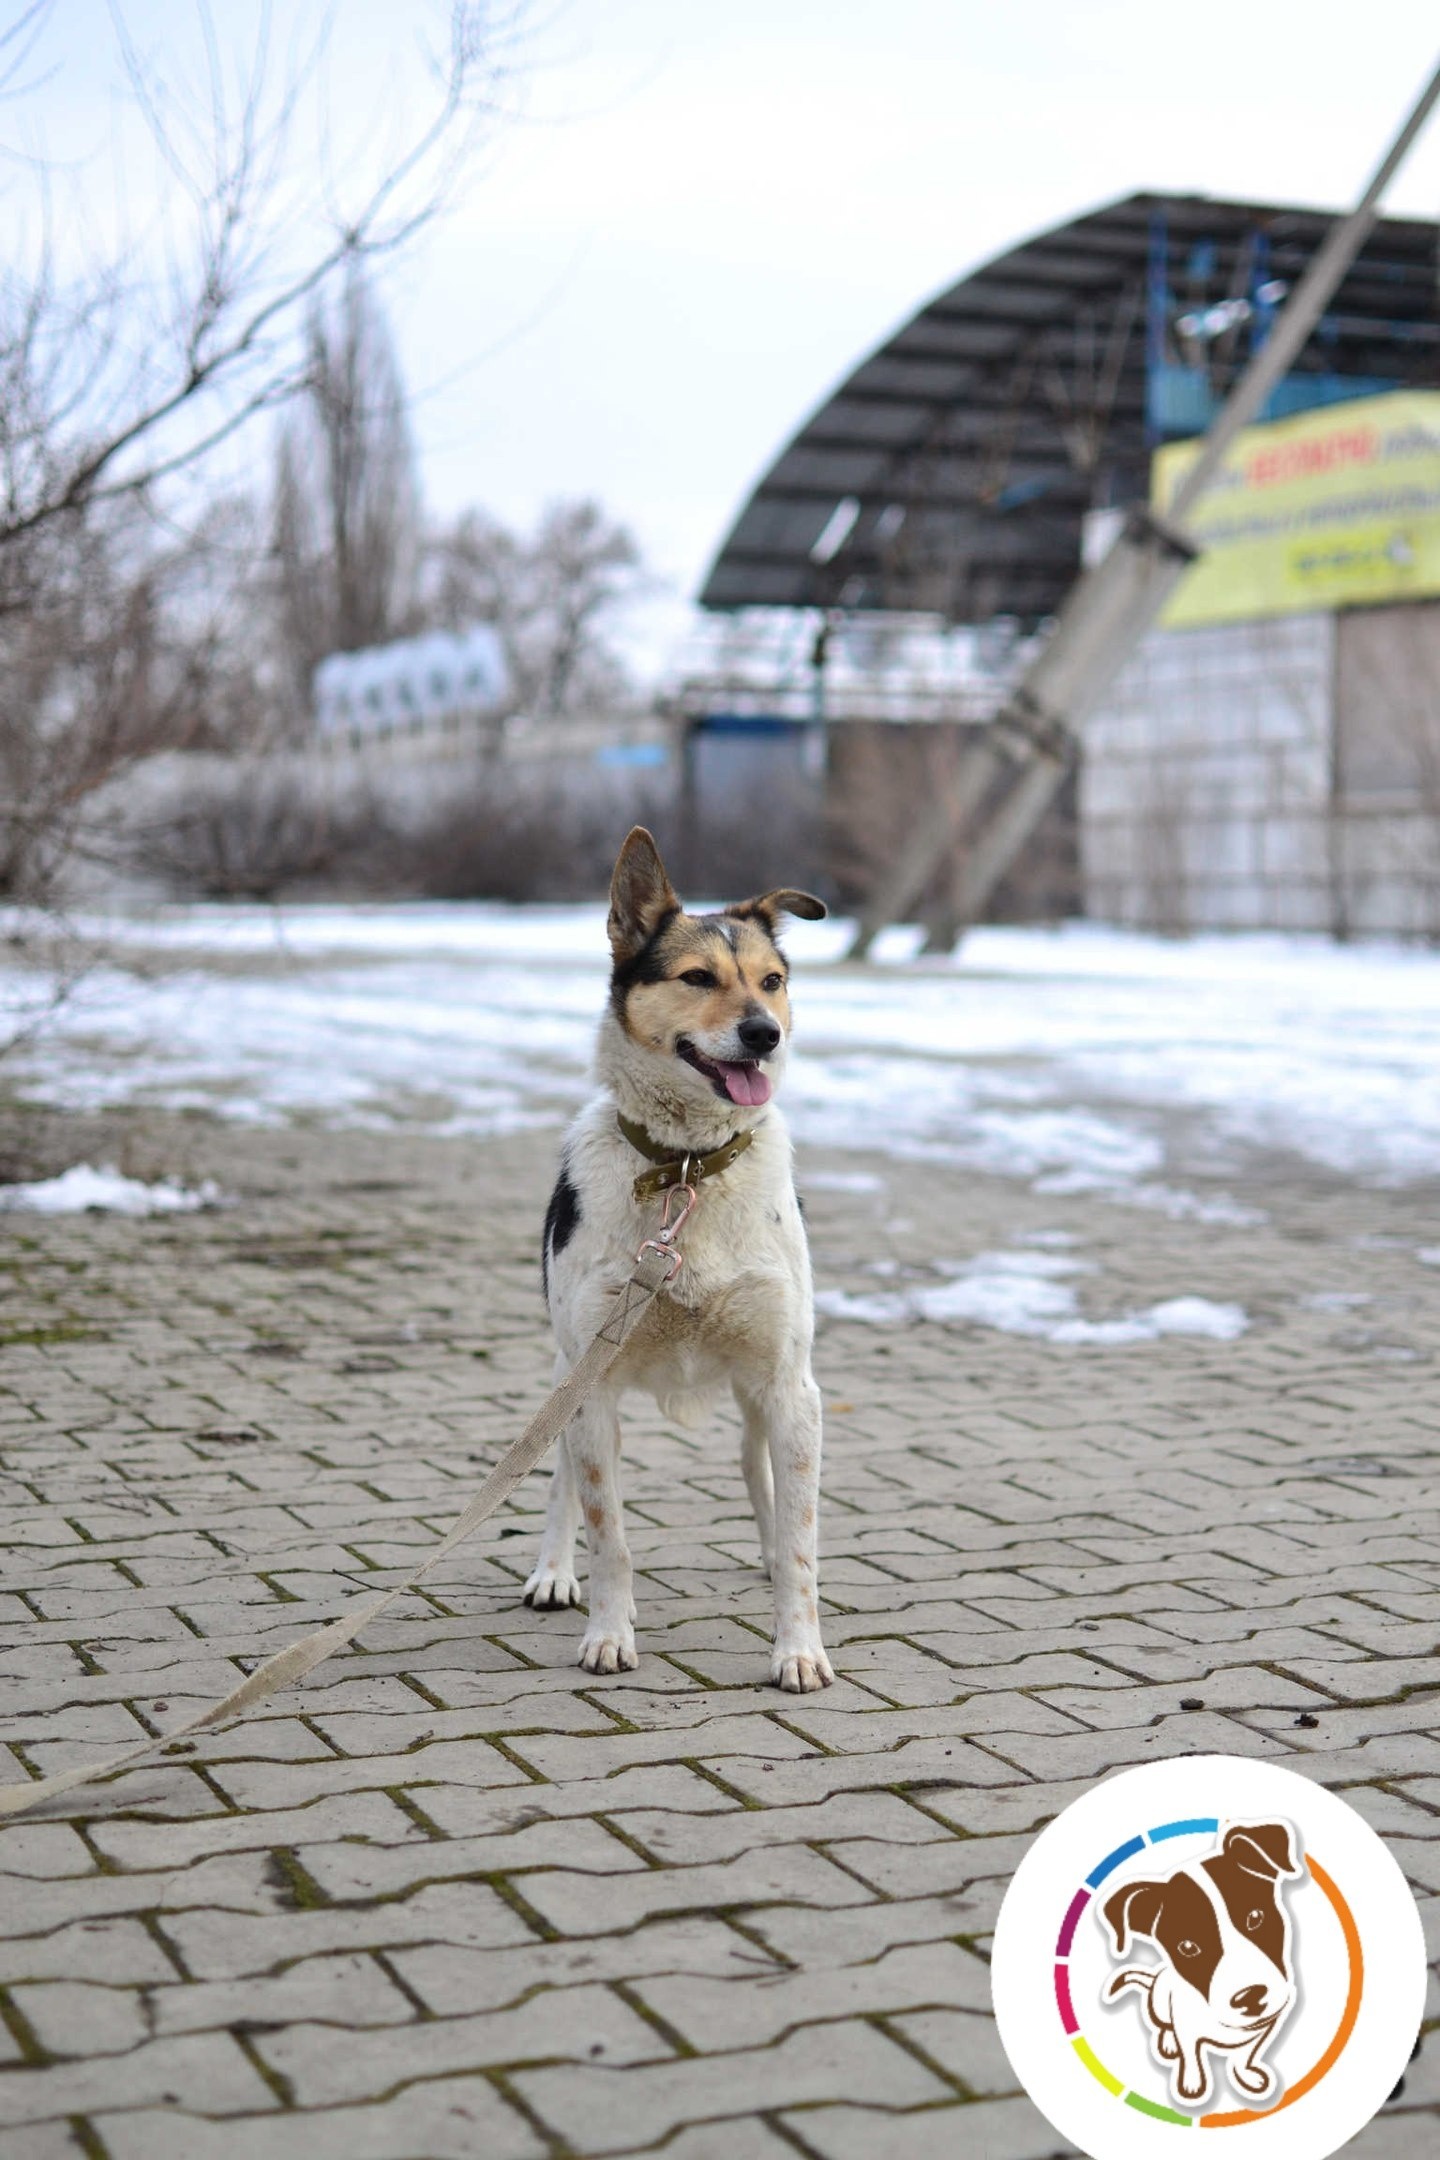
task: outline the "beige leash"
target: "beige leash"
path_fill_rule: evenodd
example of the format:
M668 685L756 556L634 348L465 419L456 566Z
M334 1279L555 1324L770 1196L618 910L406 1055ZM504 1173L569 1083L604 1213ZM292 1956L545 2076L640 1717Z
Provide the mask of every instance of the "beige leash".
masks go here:
M161 1753L191 1734L222 1725L306 1675L352 1641L392 1603L411 1592L450 1553L491 1516L561 1434L585 1398L605 1374L656 1297L677 1275L683 1257L674 1241L695 1202L694 1188L683 1184L667 1192L661 1229L641 1246L632 1273L585 1353L533 1418L523 1434L490 1471L473 1499L427 1559L401 1585L360 1602L350 1612L268 1658L221 1700L165 1734L152 1737L110 1759L31 1782L0 1787L0 1819L21 1815L50 1799ZM670 1220L675 1198L684 1198L679 1214Z

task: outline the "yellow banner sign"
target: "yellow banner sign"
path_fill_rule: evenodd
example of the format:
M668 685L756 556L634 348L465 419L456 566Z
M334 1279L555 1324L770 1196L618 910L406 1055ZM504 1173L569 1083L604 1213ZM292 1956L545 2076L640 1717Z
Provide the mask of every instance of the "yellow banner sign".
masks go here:
M1345 402L1240 433L1214 484L1185 521L1205 552L1181 582L1160 620L1169 628L1294 613L1440 593L1440 392L1404 392ZM1152 505L1162 513L1198 449L1189 441L1165 447L1152 460Z

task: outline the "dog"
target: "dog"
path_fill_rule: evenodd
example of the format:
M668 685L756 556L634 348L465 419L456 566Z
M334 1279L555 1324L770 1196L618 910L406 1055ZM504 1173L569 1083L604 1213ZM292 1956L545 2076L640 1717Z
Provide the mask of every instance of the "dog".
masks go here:
M539 1611L580 1604L574 1545L583 1519L590 1557L589 1614L578 1654L581 1668L601 1675L635 1669L633 1573L621 1514L618 1405L626 1388L651 1392L667 1414L693 1424L727 1384L742 1412L742 1470L775 1600L770 1680L786 1692L807 1693L830 1685L834 1676L820 1637L816 1564L822 1402L811 1369L813 1302L807 1240L792 1175L790 1138L774 1101L790 1040L789 966L776 938L781 917L823 918L824 902L798 889L776 889L706 915L683 911L650 832L633 827L614 867L607 927L612 963L608 1006L600 1025L595 1064L599 1090L568 1130L542 1236L542 1282L558 1346L557 1382L586 1349L660 1215L659 1196L637 1197L634 1184L658 1162L702 1164L697 1204L680 1241L683 1263L562 1437L537 1564L524 1586L524 1601Z
M1153 1941L1165 1960L1159 1968L1129 1967L1114 1975L1103 1993L1108 2002L1132 1987L1141 1994L1156 2056L1169 2070L1175 2104L1195 2108L1209 2099L1212 2079L1207 2049L1223 2054L1230 2081L1247 2100L1268 2105L1279 2097L1279 2075L1261 2059L1298 1999L1292 1964L1292 1926L1281 1895L1283 1883L1304 1874L1298 1841L1288 1824L1229 1825L1216 1853L1165 1878L1129 1881L1104 1901L1102 1917L1112 1936L1114 1955L1124 1956L1132 1933Z

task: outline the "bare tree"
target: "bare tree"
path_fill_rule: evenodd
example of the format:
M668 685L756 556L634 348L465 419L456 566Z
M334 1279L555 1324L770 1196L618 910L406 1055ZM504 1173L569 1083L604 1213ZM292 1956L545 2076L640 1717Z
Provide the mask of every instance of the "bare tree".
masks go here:
M541 719L627 702L635 693L613 638L613 625L626 604L646 588L640 552L633 535L592 499L555 502L545 511L533 535L524 538L479 513L469 512L432 544L428 612L442 627L460 629L478 622L493 622L503 635L519 705Z
M210 746L242 740L253 733L265 693L243 625L248 604L237 563L248 519L244 501L215 503L190 532L164 536L138 501L119 499L85 509L37 530L24 549L0 550L0 574L15 573L0 610L0 894L47 903L72 852L105 853L106 841L86 829L88 812L104 785L132 761L162 748Z
M330 47L334 10L292 9L281 19L267 0L238 9L195 0L188 51L173 20L155 54L142 47L117 0L109 0L116 66L130 103L113 154L126 184L85 169L67 221L70 162L33 149L39 97L73 46L73 27L50 0L33 0L0 26L0 152L8 153L6 209L17 229L0 290L0 880L10 892L43 889L82 802L126 761L167 741L189 741L203 720L195 655L215 657L195 597L198 565L218 561L213 543L196 553L194 500L255 417L288 403L312 379L322 297L338 282L358 292L361 268L406 246L451 198L479 132L495 113L514 22L475 0L429 0L405 19L439 34L417 49L425 104L384 85L389 123L369 128L377 149L336 127ZM144 198L148 181L152 207L127 226L122 212L129 185ZM188 675L176 659L186 631L197 632Z
M351 261L333 307L313 301L306 325L307 374L301 393L282 424L277 443L273 546L277 609L298 708L307 712L312 671L326 654L377 645L414 628L421 535L420 492L403 382L385 318L359 261Z

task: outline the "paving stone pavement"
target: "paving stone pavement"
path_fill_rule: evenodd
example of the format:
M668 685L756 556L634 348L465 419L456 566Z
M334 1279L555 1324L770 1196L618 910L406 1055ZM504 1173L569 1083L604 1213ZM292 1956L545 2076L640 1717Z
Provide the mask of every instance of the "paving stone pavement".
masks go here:
M828 1410L821 1585L837 1684L821 1698L787 1699L765 1686L767 1601L730 1418L682 1434L636 1402L627 1423L627 1508L638 1573L640 1670L597 1680L574 1667L579 1615L535 1616L519 1602L545 1498L542 1478L344 1658L246 1722L0 1832L0 2156L129 2160L459 2160L661 2152L671 2160L924 2160L953 2153L1030 2160L1069 2150L1016 2088L988 2013L986 1950L1000 1895L1032 1836L1066 1800L1115 1767L1191 1751L1273 1756L1345 1793L1392 1841L1440 1949L1440 1403L1433 1386L1440 1271L1416 1256L1434 1238L1433 1193L1368 1191L1276 1159L1259 1164L1241 1197L1268 1219L1242 1228L915 1163L801 1155L818 1280L854 1292L944 1281L942 1266L988 1250L1073 1252L1084 1311L1096 1319L1194 1294L1247 1307L1244 1337L1066 1345L964 1324L823 1322L816 1363ZM1 1135L53 1165L121 1156L131 1174L217 1177L231 1204L186 1218L0 1218L0 1778L41 1776L163 1728L428 1548L549 1384L534 1244L555 1145L549 1133L486 1144L395 1134L245 1131L200 1118L15 1116ZM1381 2160L1440 2142L1440 2037L1351 2152Z

